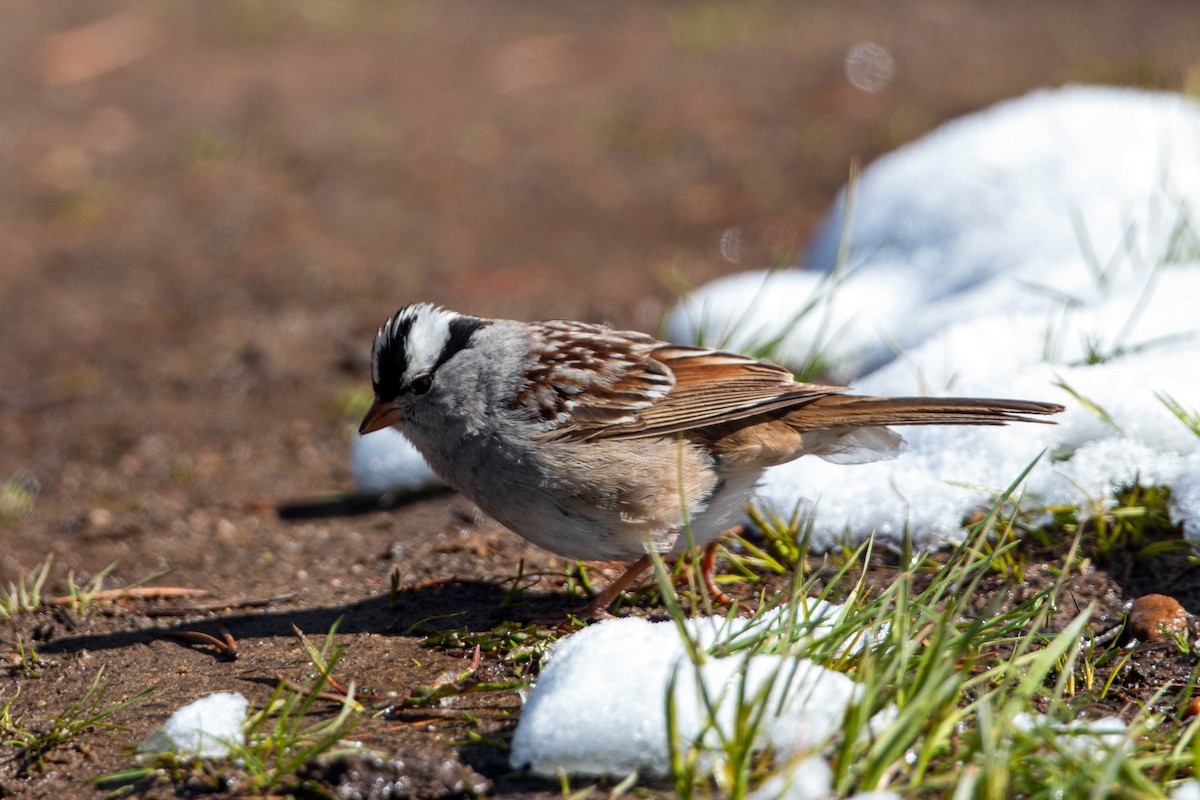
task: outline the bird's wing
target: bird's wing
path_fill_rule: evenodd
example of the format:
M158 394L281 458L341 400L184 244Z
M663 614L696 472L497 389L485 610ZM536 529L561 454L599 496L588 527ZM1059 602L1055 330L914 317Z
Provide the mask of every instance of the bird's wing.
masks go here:
M844 391L843 387L796 383L787 369L746 356L703 348L667 344L644 334L567 321L551 321L534 326L543 346L538 362L525 373L514 407L532 409L550 436L581 439L610 439L654 436L728 422L776 410L801 406L820 397Z

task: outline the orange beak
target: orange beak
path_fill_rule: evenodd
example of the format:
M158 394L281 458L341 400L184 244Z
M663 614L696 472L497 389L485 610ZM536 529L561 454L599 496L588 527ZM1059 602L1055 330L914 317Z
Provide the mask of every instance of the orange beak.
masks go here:
M401 421L404 415L402 410L394 401L382 402L376 399L360 425L359 434L362 435L389 427Z

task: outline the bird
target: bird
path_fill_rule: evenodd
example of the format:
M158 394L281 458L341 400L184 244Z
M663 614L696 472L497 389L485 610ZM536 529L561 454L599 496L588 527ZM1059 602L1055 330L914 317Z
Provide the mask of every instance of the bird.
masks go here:
M601 618L618 595L651 566L651 552L675 558L694 546L704 546L701 574L714 596L722 596L712 579L717 541L741 519L765 470L808 454L846 464L897 456L904 440L887 426L924 425L1002 425L1012 422L1040 422L1065 408L1055 403L1010 399L861 396L844 387L796 381L787 368L753 357L701 346L673 344L643 333L572 320L530 322L470 316L426 302L403 306L378 329L372 346L371 375L374 399L359 428L360 435L393 426L409 439L439 477L506 527L536 545L573 560L624 561L630 566L576 614L582 619Z

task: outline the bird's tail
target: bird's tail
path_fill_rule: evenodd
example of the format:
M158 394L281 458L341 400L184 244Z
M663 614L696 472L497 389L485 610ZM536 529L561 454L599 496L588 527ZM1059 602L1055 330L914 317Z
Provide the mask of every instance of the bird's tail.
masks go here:
M1064 409L1062 405L1032 401L967 398L885 398L839 395L825 395L786 415L784 419L803 435L804 452L837 463L860 463L895 457L903 450L904 438L887 426L914 425L1004 425L1011 422L1051 422L1036 417L1058 413Z
M1054 414L1065 410L1062 405L1044 402L1002 399L904 397L884 398L832 394L820 397L784 417L798 431L900 425L1002 425L1012 422L1049 423L1036 417Z

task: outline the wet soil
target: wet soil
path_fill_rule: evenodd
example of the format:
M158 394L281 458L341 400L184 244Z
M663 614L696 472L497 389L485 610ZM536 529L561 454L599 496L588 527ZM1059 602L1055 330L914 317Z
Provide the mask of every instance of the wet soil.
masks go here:
M82 696L102 666L111 702L152 686L152 695L111 718L128 730L93 729L31 766L11 747L0 748L0 796L100 797L90 780L132 766L129 750L178 706L213 690L241 690L260 708L280 678L308 681L312 668L292 626L319 638L339 619L340 673L379 693L401 695L469 665L470 647L429 646L429 634L459 628L477 632L579 604L566 588L571 565L504 532L456 495L424 497L388 510L322 515L318 500L353 490L346 454L368 382L367 351L375 327L401 304L426 299L485 316L586 319L653 331L677 291L740 269L790 264L851 169L956 116L1038 87L1077 81L1197 89L1200 8L1190 2L884 2L603 4L423 2L57 2L12 0L0 15L0 481L8 481L0 537L0 580L16 582L54 554L45 594L60 594L115 564L104 585L192 586L206 595L96 604L88 615L48 609L0 623L11 665L0 679L13 716L37 728ZM558 795L558 785L508 775L502 744L521 709L513 691L465 695L449 707L407 710L363 724L355 736L383 756L312 766L309 787L349 797L465 794ZM1115 621L1121 604L1148 590L1174 594L1197 611L1191 563L1130 560L1092 567L1075 590ZM875 92L847 80L846 54L866 41L885 48L895 73ZM234 636L239 658L163 634L178 629ZM1149 667L1123 690L1132 704L1169 678ZM143 788L159 797L208 793L215 788L200 780ZM478 669L498 681L521 671L484 654ZM297 503L315 512L280 515ZM34 647L41 666L18 655Z

